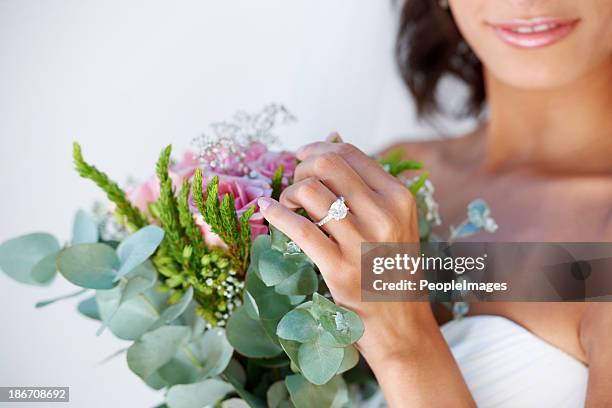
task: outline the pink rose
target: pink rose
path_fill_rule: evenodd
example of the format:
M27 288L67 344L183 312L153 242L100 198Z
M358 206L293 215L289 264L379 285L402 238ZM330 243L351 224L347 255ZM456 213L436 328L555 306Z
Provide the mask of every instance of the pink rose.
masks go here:
M218 195L221 200L227 193L232 194L234 198L236 211L239 217L252 205L256 206L255 214L250 218L251 234L253 239L257 236L268 232L267 228L264 224L264 219L257 205L257 199L261 197L270 197L272 192L270 185L264 181L240 177L224 175L219 175L219 186ZM201 228L205 242L210 246L225 246L220 238L212 232L209 226L204 221L201 216L195 218ZM198 213L193 198L193 189L190 198L190 204L194 213ZM203 191L206 195L206 184L215 174L207 175L207 180L203 180Z
M249 163L257 159L268 150L266 145L262 143L258 142L252 142L246 151L245 154L244 162L248 164Z
M287 184L289 179L293 174L296 167L296 158L292 153L284 151L278 152L267 151L262 154L255 160L248 163L249 168L254 172L261 176L266 180L271 181L274 174L281 164L283 167L283 184Z
M153 176L143 183L127 192L127 197L130 202L142 212L145 214L149 213L148 207L150 203L157 201L160 195L160 190L159 179L157 176ZM171 171L169 173L172 180L173 188L175 193L180 190L182 183L182 178L177 174Z
M201 165L195 153L187 152L183 155L183 159L179 162L171 166L171 171L180 176L183 180L191 178L195 172L195 170Z

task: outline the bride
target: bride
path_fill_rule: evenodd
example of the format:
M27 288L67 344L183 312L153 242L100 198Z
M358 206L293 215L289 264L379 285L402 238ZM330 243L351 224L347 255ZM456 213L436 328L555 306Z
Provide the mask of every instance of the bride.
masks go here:
M612 11L610 0L503 0L450 0L450 4L428 0L408 0L403 6L396 52L403 79L416 101L421 117L440 111L435 86L448 73L465 82L471 92L464 113L480 118L479 129L460 139L405 144L411 157L425 162L432 175L440 202L454 204L442 210L442 218L450 224L461 222L468 200L480 196L488 202L501 228L491 236L494 241L602 242L612 240ZM360 242L418 242L415 204L409 192L366 155L334 134L326 141L304 146L297 155L301 162L296 171L295 184L284 191L279 202L262 198L259 204L267 220L291 237L317 263L336 301L360 313L365 323L365 334L357 345L376 375L388 404L393 407L493 407L611 407L612 399L612 303L483 303L472 305L468 317L455 322L426 303L370 303L360 301ZM345 219L329 222L319 228L291 210L302 207L315 219L322 218L338 195L345 197L350 211Z

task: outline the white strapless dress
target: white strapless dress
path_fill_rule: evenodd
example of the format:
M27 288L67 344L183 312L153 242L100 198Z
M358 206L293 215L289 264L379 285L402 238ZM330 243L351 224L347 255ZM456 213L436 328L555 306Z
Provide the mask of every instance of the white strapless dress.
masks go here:
M460 320L454 320L441 327L441 331L449 346L476 403L479 408L573 408L584 407L588 380L588 370L585 365L571 356L541 339L523 327L503 317L489 315L464 317ZM355 405L363 408L381 408L386 406L383 394L379 392L367 402ZM408 397L405 407L412 406Z
M571 356L541 339L521 326L504 317L487 315L466 317L446 324L440 328L479 408L499 407L508 408L532 408L562 407L569 408L584 407L588 377L588 370L586 366Z

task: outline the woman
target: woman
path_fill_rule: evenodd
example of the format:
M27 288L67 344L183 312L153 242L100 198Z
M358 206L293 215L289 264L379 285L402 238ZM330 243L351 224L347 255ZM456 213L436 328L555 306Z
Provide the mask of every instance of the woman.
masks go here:
M469 200L479 196L488 202L500 227L493 239L499 241L610 241L612 234L612 2L606 0L497 0L450 0L450 5L429 0L408 0L403 8L397 51L401 71L422 116L439 110L434 91L442 75L452 74L464 81L471 91L467 112L478 116L486 105L488 111L477 130L461 139L406 145L412 157L424 161L432 176L440 202L453 204L441 211L446 224L460 223ZM357 345L379 381L388 404L393 407L524 406L612 406L612 303L483 303L472 306L468 318L439 327L428 303L369 303L360 301L360 242L418 242L415 203L406 189L360 150L340 140L310 144L299 150L295 184L283 192L279 202L262 198L259 203L265 217L294 240L318 265L336 301L362 315L366 332ZM313 219L321 219L337 196L344 196L350 211L345 219L330 222L320 228L290 210L303 207ZM519 342L501 344L499 336Z

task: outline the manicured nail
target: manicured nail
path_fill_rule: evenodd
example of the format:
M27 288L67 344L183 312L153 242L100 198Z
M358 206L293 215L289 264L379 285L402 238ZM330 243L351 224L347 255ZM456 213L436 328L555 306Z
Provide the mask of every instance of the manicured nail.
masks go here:
M266 197L262 197L257 200L257 203L261 211L265 211L266 208L271 204L272 204L272 200L270 198Z
M340 135L337 131L333 131L335 132L330 133L326 139L327 142L335 143L339 143L343 142L343 141Z

